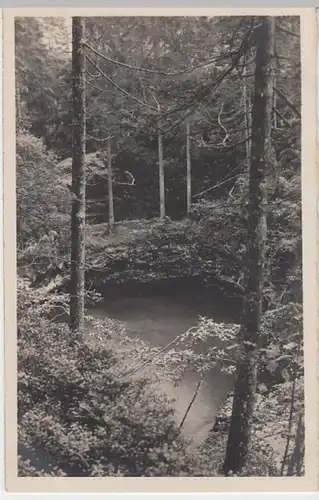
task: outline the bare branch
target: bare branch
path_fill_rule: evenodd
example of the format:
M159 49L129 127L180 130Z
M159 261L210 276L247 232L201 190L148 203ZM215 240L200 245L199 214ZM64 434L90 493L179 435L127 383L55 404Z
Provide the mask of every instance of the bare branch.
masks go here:
M199 392L201 385L203 381L203 375L202 373L199 381L198 381L195 392L191 400L183 418L181 422L179 427L181 429L193 404L194 404L196 398Z
M274 90L286 103L294 112L299 118L301 118L301 114L297 107L291 102L289 98L286 97L282 91L281 91L276 87L274 87Z
M104 88L104 90L96 86L90 82L91 81L86 80L86 83L90 86L96 90L100 91L101 93L106 91L105 90Z
M130 176L131 180L131 182L125 182L115 181L114 179L113 183L118 185L135 186L136 179L135 178L130 172L126 170L125 173L126 174Z
M148 108L149 109L157 111L155 107L150 106L144 102L140 100L134 96L118 85L110 78L94 63L90 57L86 55L87 60L94 66L97 70L109 83L120 91L127 96L132 99L139 104Z
M252 17L251 21L251 25L249 30L246 34L236 54L232 54L232 62L228 67L219 77L213 85L208 87L202 92L200 96L196 98L188 104L176 107L162 114L163 118L164 117L179 111L185 111L190 110L182 119L179 123L181 123L190 116L193 112L193 108L198 104L205 101L211 94L212 90L217 88L222 82L232 71L236 67L239 62L241 58L249 48L250 44L250 36L252 32L254 23L254 19Z
M116 65L129 69L137 71L142 72L170 77L175 76L182 75L186 73L192 72L197 69L207 66L215 62L229 57L229 55L218 56L209 60L199 64L193 67L188 67L182 70L174 72L166 72L159 70L153 70L132 65L125 63L120 62L108 57L95 49L87 43L84 45L88 48L98 56L107 61Z
M224 180L199 193L195 195L193 195L193 198L196 198L224 184L225 183L230 181L236 178L242 174L237 174L234 176L229 178L224 178Z
M175 337L174 339L161 349L153 354L144 362L136 368L126 373L126 376L133 375L134 375L143 368L150 363L164 352L170 347L174 344L180 341L180 339L185 333L182 333ZM191 327L186 333L187 333L197 328L195 327Z
M291 123L281 114L277 108L273 107L273 110L277 115L287 126L291 127Z
M222 148L213 147L213 149L218 150L227 149L225 150L230 150L240 145L244 144L252 138L252 135L250 135L244 139L232 144L230 144L226 147Z
M233 187L231 189L228 194L228 197L232 198L234 201L235 197L233 196L233 192L235 188L236 184L236 182Z
M89 135L91 134L86 133L86 136L93 140L97 142L105 142L109 140L110 136L108 136L105 138L99 138Z
M218 123L220 126L224 131L226 135L225 136L222 142L223 147L224 146L226 145L226 141L230 138L230 136L227 130L221 122L221 116L223 109L224 103L222 103L218 116Z
M113 180L113 183L119 185L135 186L136 184L136 180L135 178L129 171L125 170L125 174L126 174L131 178L131 182L122 182ZM92 168L88 165L86 165L86 168L91 171L94 175L108 181L108 176L97 172ZM109 138L109 137L105 139L103 140L108 140ZM94 185L96 184L92 184L90 185ZM98 201L100 200L95 200Z
M156 96L151 92L151 90L148 91L152 94L151 95L155 101L157 106L157 108L160 112L161 107L160 109L160 105L157 99L156 100Z
M135 66L120 62L108 57L95 49L90 45L87 43L85 43L85 46L90 49L93 53L105 60L109 62L125 68L134 70L148 73L161 75L166 76L170 76L170 74L168 73L157 70L152 70ZM171 76L175 76L180 73L178 72L176 73L172 73Z
M277 24L276 27L278 30L284 33L295 37L300 38L300 34L296 33L293 32Z
M87 69L86 67L85 69L85 73L89 75L91 78L96 79L94 78L99 78L101 75L98 73L94 75L95 74L90 73Z
M128 171L126 169L125 173L131 177L131 183L127 185L135 185L135 179L133 175Z

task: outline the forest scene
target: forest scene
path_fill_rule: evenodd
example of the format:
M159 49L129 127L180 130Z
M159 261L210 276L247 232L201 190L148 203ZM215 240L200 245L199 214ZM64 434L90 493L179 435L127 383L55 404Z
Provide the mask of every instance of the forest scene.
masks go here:
M304 390L301 203L301 69L299 17L226 16L222 17L19 17L15 19L16 162L17 229L18 476L46 477L304 476Z

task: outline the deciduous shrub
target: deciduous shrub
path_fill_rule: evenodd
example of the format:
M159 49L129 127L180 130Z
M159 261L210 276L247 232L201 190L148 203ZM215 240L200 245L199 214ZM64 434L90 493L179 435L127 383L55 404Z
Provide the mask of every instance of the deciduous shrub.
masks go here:
M59 244L67 238L70 204L70 193L63 181L62 172L53 153L45 148L43 141L29 133L21 131L17 134L16 143L17 194L18 244L23 247L32 240L39 241L44 235L48 236L53 230L59 237Z
M18 406L20 457L19 466L20 474L34 475L103 476L107 475L132 476L168 476L191 475L196 466L196 458L192 456L188 442L181 434L173 417L173 411L168 399L159 390L152 380L143 376L133 377L127 375L128 371L149 354L147 346L125 338L120 324L108 320L91 325L90 334L71 343L69 327L64 323L57 323L48 318L57 297L48 302L47 297L32 289L24 282L19 281L18 356ZM59 303L63 302L63 296L59 296Z

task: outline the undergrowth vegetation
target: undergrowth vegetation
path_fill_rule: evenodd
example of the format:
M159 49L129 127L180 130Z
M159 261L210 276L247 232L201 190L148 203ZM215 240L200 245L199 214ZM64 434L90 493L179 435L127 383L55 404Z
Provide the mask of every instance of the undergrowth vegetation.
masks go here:
M112 475L125 476L160 476L219 475L223 456L222 451L231 410L231 394L223 406L216 422L217 426L202 443L196 443L184 436L176 420L172 404L159 386L159 382L163 379L177 385L188 371L196 371L204 375L215 365L227 373L233 373L241 348L236 342L239 326L216 324L212 319L201 318L198 325L181 335L165 350L152 347L136 339L128 338L121 323L107 319L101 322L87 317L88 328L85 336L72 341L67 323L57 323L54 314L68 306L68 295L49 294L30 287L29 281L18 279L18 397L19 445L24 454L19 459L19 475L98 476ZM298 396L298 414L302 415L302 359L298 342L298 318L296 313L295 331L287 328L290 344L281 337L282 345L268 343L262 357L263 366L271 373L279 372L285 382L268 387L261 379L253 428L254 436L248 465L242 475L279 475L282 445L288 433L296 432L296 420L292 421L293 428L287 429L292 387ZM265 336L276 332L277 317L269 315L264 325ZM207 346L199 352L196 348L200 343ZM260 438L264 445L260 449Z
M121 325L108 320L91 323L92 335L71 346L68 325L56 322L55 317L68 311L68 295L62 293L69 276L69 247L68 218L64 215L68 202L67 181L51 196L61 180L56 176L48 186L45 181L46 169L51 169L52 158L39 141L23 134L18 137L18 214L20 225L18 254L19 274L32 280L33 288L24 279L18 282L19 316L19 441L30 460L19 458L20 475L218 475L231 412L232 394L228 397L217 418L214 431L202 445L191 443L179 430L172 404L155 383L162 378L177 385L189 370L205 374L214 366L228 373L233 373L240 353L236 341L240 326L217 324L210 318L200 318L197 326L181 336L165 352L128 338ZM233 293L241 294L243 287L243 265L245 254L245 223L243 208L245 204L246 181L243 175L237 181L231 197L197 202L184 220L132 220L118 224L111 233L107 224L89 224L87 228L87 302L95 303L99 296L93 291L106 283L120 284L197 276L208 283L210 279L220 279L220 286L231 283ZM274 197L269 204L269 232L265 295L269 309L263 316L263 347L260 360L258 394L249 467L242 474L259 475L279 475L285 442L290 439L288 458L294 456L295 442L302 435L303 363L300 335L302 328L300 284L301 280L300 252L301 236L299 232L300 208L293 195L298 188L294 177L280 181L280 198ZM39 191L47 205L46 213L32 208ZM292 393L295 401L293 420L289 419ZM47 465L46 471L34 459L34 452ZM287 472L302 474L302 465L295 466ZM138 375L124 377L131 370ZM196 347L201 342L200 354Z

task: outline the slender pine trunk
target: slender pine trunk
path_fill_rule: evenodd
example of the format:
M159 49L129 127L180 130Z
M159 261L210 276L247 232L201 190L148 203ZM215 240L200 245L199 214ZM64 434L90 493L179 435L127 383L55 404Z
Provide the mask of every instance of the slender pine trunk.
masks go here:
M248 161L248 169L250 169L251 161L252 141L252 137L251 139L252 133L252 97L249 91L249 89L246 85L247 99L246 103L247 109L247 152L249 160Z
M240 353L238 361L231 420L224 466L224 474L240 472L246 464L249 446L256 391L260 336L260 328L264 279L265 249L267 226L266 218L267 204L267 174L270 167L269 160L273 98L273 74L272 65L274 53L274 17L263 17L261 26L256 30L255 36L257 46L256 57L255 82L255 92L252 113L252 128L253 132L250 176L249 184L248 231L246 266L246 292L244 302L242 318L242 326L239 337Z
M288 463L287 476L294 476L292 475L300 476L303 474L304 452L304 429L303 414L300 414L298 419L293 452Z
M274 91L273 98L273 123L274 129L277 129L278 127L278 121L277 114L275 110L277 109L277 97L275 92ZM274 82L275 86L276 84L276 79Z
M277 97L276 92L273 92L273 125L274 129L277 129L278 125L278 120L276 112L277 104ZM277 60L278 59L274 58L274 86L275 88L277 83L276 80L276 72ZM274 45L274 50L276 54L276 27L273 29L275 29L274 38L275 38Z
M165 175L164 168L163 145L163 136L162 125L160 115L157 120L158 147L159 180L160 216L161 219L165 218L166 214L165 199ZM154 52L155 60L159 59L161 55L161 41L160 28L156 32L157 34L154 40ZM159 114L161 113L161 107L156 95L158 90L154 90L156 91L151 93L156 103ZM160 22L157 19L155 23L156 25Z
M21 125L21 100L20 87L18 83L17 82L16 89L16 129L19 130Z
M246 74L246 67L244 67L243 74L244 79L243 80L243 93L244 109L245 131L245 141L246 155L246 159L247 171L250 172L251 156L251 141L250 137L251 133L251 122L250 105L248 97L247 87Z
M158 150L159 172L159 183L160 205L160 218L164 218L166 216L165 201L165 180L164 169L163 146L163 135L161 127L161 121L159 118L158 123Z
M187 213L189 213L191 209L191 205L192 201L191 196L191 153L190 132L190 119L188 119L186 123L186 145L187 167Z
M109 227L111 231L114 229L114 224L115 220L114 215L114 209L113 188L113 182L112 161L112 153L111 136L109 136L108 141L107 155L108 157L108 196L109 218Z
M289 457L290 443L292 438L291 434L292 434L293 421L295 409L296 390L297 378L297 364L294 370L291 396L290 405L287 436L286 444L281 466L280 475L283 476L286 465L289 461ZM300 335L298 340L297 359L300 354L301 345L302 339ZM289 470L289 464L287 469ZM289 471L288 473L289 476Z
M77 17L73 17L72 22L72 86L73 108L73 148L72 171L72 204L71 227L71 279L70 302L70 325L73 332L82 332L84 324L85 268L85 71L84 36L85 24L83 18Z

